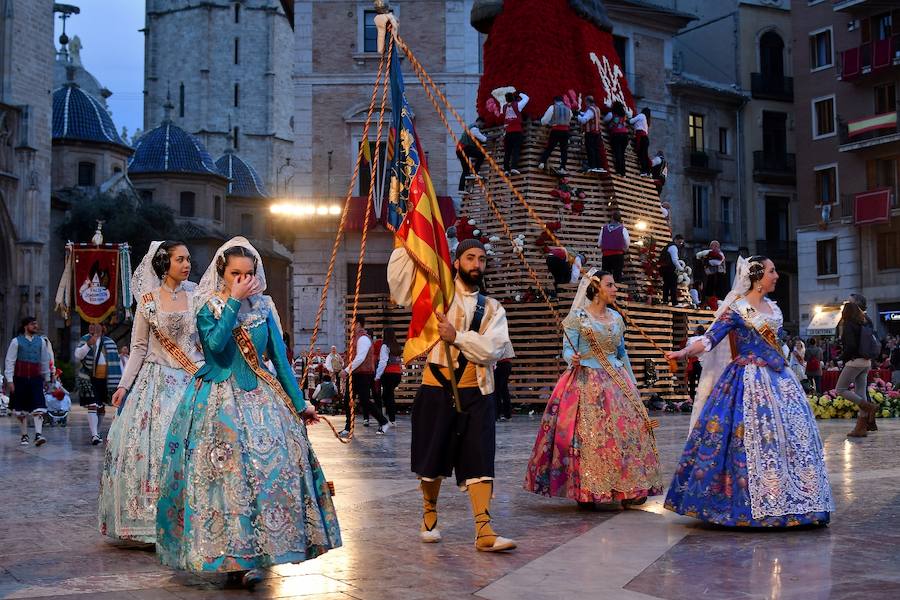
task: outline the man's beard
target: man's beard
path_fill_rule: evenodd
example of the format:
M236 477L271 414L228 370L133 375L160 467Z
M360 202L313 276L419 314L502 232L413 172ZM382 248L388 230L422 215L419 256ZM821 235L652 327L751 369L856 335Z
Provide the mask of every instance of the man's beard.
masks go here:
M479 270L474 270L470 272L460 269L458 275L462 282L469 286L483 287L482 284L483 273ZM475 275L470 274L475 272Z

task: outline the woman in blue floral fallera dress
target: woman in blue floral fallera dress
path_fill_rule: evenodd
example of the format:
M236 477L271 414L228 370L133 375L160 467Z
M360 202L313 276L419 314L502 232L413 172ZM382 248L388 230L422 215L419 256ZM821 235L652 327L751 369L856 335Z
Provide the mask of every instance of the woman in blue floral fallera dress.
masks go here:
M202 572L228 572L230 583L251 587L262 578L257 568L309 559L341 545L341 537L327 483L307 437L305 423L316 419L314 407L305 403L287 359L278 317L271 298L261 295L266 283L259 256L246 239L237 237L221 247L197 290L197 330L206 361L175 412L167 437L161 471L160 495L157 507L157 550L163 563L181 569ZM276 374L264 370L263 353L273 362Z
M680 359L704 353L703 378L699 386L691 431L665 500L666 509L718 525L741 527L784 527L827 524L834 506L824 460L823 447L812 412L797 376L787 366L779 336L783 319L777 304L765 296L774 290L778 275L771 260L759 256L738 260L735 287L723 303L711 328L702 336L692 339L685 349L667 354L668 358Z

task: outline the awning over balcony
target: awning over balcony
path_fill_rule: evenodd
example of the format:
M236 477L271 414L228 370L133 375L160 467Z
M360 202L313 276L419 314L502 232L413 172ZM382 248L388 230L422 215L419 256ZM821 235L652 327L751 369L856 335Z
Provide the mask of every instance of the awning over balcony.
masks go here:
M890 221L890 212L891 188L881 188L881 189L862 192L855 195L854 200L854 221L856 225L883 223Z
M806 336L824 336L831 337L836 335L836 329L841 317L841 312L840 307L829 307L820 310L814 314L806 328Z
M897 113L896 111L858 119L847 123L847 133L849 138L857 137L869 132L888 129L895 129L897 126Z

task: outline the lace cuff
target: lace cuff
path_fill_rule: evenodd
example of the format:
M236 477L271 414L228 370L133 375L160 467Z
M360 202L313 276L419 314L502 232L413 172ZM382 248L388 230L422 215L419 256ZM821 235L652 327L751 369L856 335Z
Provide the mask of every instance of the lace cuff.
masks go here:
M708 352L711 351L714 345L713 342L708 335L704 334L699 336L690 337L687 342L687 347L691 346L694 342L701 341L704 347L704 352Z

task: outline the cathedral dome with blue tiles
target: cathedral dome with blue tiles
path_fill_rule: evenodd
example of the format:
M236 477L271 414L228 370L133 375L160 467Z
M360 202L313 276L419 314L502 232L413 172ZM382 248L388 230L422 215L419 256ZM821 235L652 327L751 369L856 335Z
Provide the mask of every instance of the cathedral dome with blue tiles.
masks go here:
M230 179L226 193L230 196L246 198L265 198L269 196L261 179L255 169L236 154L230 149L216 161L216 165L221 173Z
M55 90L52 97L52 139L57 140L66 140L105 143L128 147L117 132L111 116L101 101L83 90L78 85L70 83Z
M136 141L134 153L128 165L128 174L145 173L184 173L223 176L205 147L200 140L166 119L160 126L147 132Z

